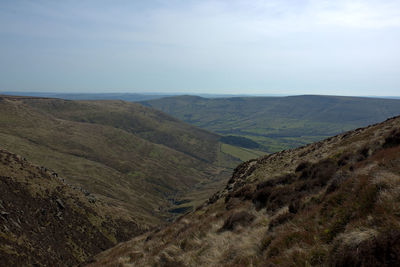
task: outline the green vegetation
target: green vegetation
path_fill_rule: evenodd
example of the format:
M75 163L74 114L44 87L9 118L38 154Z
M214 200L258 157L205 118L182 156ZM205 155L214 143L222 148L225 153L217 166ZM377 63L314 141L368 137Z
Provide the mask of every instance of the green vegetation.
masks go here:
M153 107L191 124L224 135L231 135L249 138L261 145L258 149L270 152L275 152L290 148L302 146L348 130L366 126L400 114L400 100L351 97L327 96L310 96L272 97L245 97L209 99L193 96L178 96L152 100L141 102L145 105Z

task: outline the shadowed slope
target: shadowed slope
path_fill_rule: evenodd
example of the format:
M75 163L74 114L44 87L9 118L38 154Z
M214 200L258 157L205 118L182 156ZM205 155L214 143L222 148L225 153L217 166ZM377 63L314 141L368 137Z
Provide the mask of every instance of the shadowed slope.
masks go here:
M118 209L106 205L84 190L75 189L71 186L65 183L63 178L45 168L33 165L22 157L0 149L0 261L2 266L26 266L35 264L35 266L72 266L84 261L89 257L99 252L146 230L138 225L130 215L119 213Z

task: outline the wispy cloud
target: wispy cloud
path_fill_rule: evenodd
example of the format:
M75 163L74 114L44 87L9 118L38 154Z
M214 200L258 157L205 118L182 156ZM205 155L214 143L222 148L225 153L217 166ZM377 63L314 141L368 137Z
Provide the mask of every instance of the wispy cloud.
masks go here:
M257 40L269 36L288 34L295 32L307 32L327 30L378 29L393 27L400 27L400 1L342 1L312 0L308 1L278 0L265 1L261 0L247 1L240 0L226 1L207 1L150 1L146 4L138 4L134 1L116 1L111 4L103 1L18 1L19 4L3 9L1 31L22 34L40 35L57 37L104 38L114 40L168 43L196 43L235 42Z

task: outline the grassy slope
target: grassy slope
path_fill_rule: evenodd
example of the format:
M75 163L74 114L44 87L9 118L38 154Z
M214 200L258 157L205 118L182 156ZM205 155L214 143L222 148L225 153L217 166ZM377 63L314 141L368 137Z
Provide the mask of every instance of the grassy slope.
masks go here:
M153 143L161 144L173 149L184 153L203 161L211 163L215 161L216 156L215 149L219 139L218 135L194 127L177 120L161 112L144 107L138 104L121 101L83 101L45 100L41 99L36 101L32 99L24 103L43 111L47 112L58 118L67 120L105 125L124 130Z
M137 104L118 101L78 102L53 99L21 98L5 97L0 100L0 142L2 147L26 157L36 164L43 165L56 171L70 183L82 186L115 206L119 206L145 224L155 225L160 219L170 217L168 211L173 203L169 199L180 197L184 193L208 191L210 185L217 185L227 172L227 167L235 164L238 160L219 153L218 136L180 122L159 112L141 106ZM224 167L216 164L222 156ZM206 198L206 193L198 195L201 199Z
M345 131L375 123L389 117L400 114L400 100L329 96L303 96L281 97L246 97L209 99L192 96L178 96L142 102L146 105L151 106L194 125L222 134L229 134L247 137L265 146L267 151L274 152L289 148L293 148L325 138Z
M117 263L121 266L161 266L165 265L172 266L396 266L400 260L400 116L376 125L343 134L297 149L280 152L244 163L237 167L225 190L217 193L202 207L161 230L132 239L96 256L94 265L113 266Z

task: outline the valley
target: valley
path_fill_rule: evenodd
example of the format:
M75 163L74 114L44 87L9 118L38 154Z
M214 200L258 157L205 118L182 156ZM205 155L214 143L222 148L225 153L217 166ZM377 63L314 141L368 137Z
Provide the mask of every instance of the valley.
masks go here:
M238 166L224 189L216 193L199 208L160 230L154 231L119 244L113 248L97 255L89 266L190 266L396 266L400 260L399 190L400 186L400 116L381 123L341 134L300 148L283 151L245 162Z
M63 1L6 1L0 1L0 267L314 267L400 267L400 1L388 0L295 1L286 0L120 1L73 0Z
M146 105L118 100L80 100L2 95L0 99L0 124L2 201L1 205L0 258L11 265L33 263L42 266L58 264L100 266L132 265L143 266L232 266L260 265L264 262L285 266L312 265L371 261L384 264L398 258L396 247L386 248L393 257L371 250L370 246L386 246L376 241L397 238L397 209L383 209L397 205L398 158L400 119L396 117L379 124L342 133L311 144L299 146L327 134L375 121L381 114L364 113L353 106L354 99L341 98L335 109L326 104L320 113L304 104L304 110L289 114L285 108L267 118L255 113L253 126L248 124L250 119L232 118L230 123L239 125L235 131L216 130L226 126L221 122L230 116L228 103L234 101L243 102L244 108L255 99L218 99L226 102L210 124L218 134L188 124ZM271 147L255 138L255 132L267 129L271 117L276 117L276 132L299 132L291 145L296 147L269 154ZM376 99L366 100L365 106L381 106L382 115L395 113L399 103L384 99L385 106ZM173 101L169 105L179 108L176 99L187 101L186 96L149 101ZM372 258L364 258L351 249L356 245ZM288 129L282 125L293 119L295 113L299 122ZM278 135L272 138L284 148L289 144ZM355 244L345 241L357 235L362 235ZM44 237L56 231L55 243ZM345 103L351 106L348 112L339 113ZM304 131L314 134L312 139L304 139ZM315 129L327 117L323 129ZM211 112L203 118L212 120ZM195 113L202 109L196 103ZM251 135L242 135L246 128ZM392 188L389 193L381 188ZM312 124L302 124L306 120Z
M156 225L177 215L167 211L177 208L173 199L188 199L187 207L192 208L194 203L202 201L208 197L208 193L200 194L207 191L226 181L230 171L240 160L220 151L220 144L218 135L187 125L160 112L149 109L137 104L119 101L84 101L78 102L58 99L3 96L0 101L0 140L3 148L24 156L34 163L56 171L70 183L81 186L102 198L107 202L122 209L145 225Z

